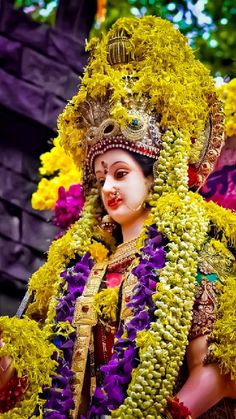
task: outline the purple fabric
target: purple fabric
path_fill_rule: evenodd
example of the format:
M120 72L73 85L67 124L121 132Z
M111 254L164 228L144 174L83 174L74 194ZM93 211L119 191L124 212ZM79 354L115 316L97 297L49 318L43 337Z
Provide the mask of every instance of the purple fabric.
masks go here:
M200 191L206 200L212 200L222 206L230 209L236 211L236 134L235 136L227 138L213 172L208 178L205 185Z
M224 166L218 170L214 171L208 178L206 183L200 192L203 197L208 200L212 200L222 206L236 211L236 161L234 165L230 165Z

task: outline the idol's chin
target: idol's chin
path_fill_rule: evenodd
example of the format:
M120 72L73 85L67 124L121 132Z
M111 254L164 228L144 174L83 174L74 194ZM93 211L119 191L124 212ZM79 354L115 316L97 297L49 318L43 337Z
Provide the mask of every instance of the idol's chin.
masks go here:
M132 212L124 214L113 211L109 211L109 215L112 219L113 220L122 227L122 226L126 226L130 224L131 224L140 217L140 214L135 214Z
M124 213L124 211L120 211L121 209L120 207L116 209L107 209L108 214L112 219L113 220L118 224L122 226L122 224L126 224L129 222L130 218L130 214Z

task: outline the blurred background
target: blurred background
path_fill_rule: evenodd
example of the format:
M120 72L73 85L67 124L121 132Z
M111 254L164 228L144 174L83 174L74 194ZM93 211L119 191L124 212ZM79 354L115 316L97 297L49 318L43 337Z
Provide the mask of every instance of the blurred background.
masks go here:
M187 36L189 43L200 60L208 67L215 79L217 86L223 86L221 93L227 103L226 112L228 120L227 138L219 163L201 193L208 199L212 199L227 208L236 209L236 36L236 0L192 0L186 1L144 0L140 1L130 0L0 0L0 215L0 314L13 315L26 291L29 277L44 261L51 241L61 230L69 226L52 223L55 202L47 205L39 205L39 199L32 210L31 197L36 190L38 182L42 181L43 171L39 175L40 155L47 152L51 147L56 134L57 117L67 102L76 92L88 58L85 49L86 40L108 30L117 18L124 16L141 16L151 14L168 19ZM64 188L63 200L72 193L75 200L75 189L67 193L69 185L61 183ZM57 177L60 168L56 167L54 173L45 173L46 180Z

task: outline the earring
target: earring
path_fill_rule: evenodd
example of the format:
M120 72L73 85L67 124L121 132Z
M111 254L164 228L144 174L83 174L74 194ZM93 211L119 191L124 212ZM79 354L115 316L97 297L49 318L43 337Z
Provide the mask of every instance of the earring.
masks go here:
M112 234L115 228L116 228L116 224L108 214L107 214L102 218L101 223L101 228L111 234Z

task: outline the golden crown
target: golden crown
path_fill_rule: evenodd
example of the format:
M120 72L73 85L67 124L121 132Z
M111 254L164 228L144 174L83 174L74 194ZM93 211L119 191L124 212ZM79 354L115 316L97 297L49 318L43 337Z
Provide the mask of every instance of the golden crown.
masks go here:
M128 124L122 125L110 115L110 103L108 98L98 101L90 98L83 102L79 107L78 111L80 116L78 123L81 128L87 128L83 143L83 152L86 157L84 164L84 170L86 181L88 183L88 177L92 174L94 159L99 155L111 149L118 148L135 152L156 159L158 158L160 152L162 141L162 132L159 123L159 117L156 113L148 111L146 102L144 98L139 100L132 97L131 106L127 105L129 120Z
M189 152L189 164L194 176L194 184L198 187L202 184L213 168L223 143L224 119L221 102L217 100L213 81L208 72L195 58L193 52L182 35L169 22L150 16L139 19L120 18L102 40L92 40L88 48L91 52L91 58L79 92L73 99L59 120L60 141L68 149L79 165L84 164L86 174L91 172L95 156L113 148L122 148L152 157L158 158L162 144L163 134L167 131L181 132L185 139L187 148L192 140Z

